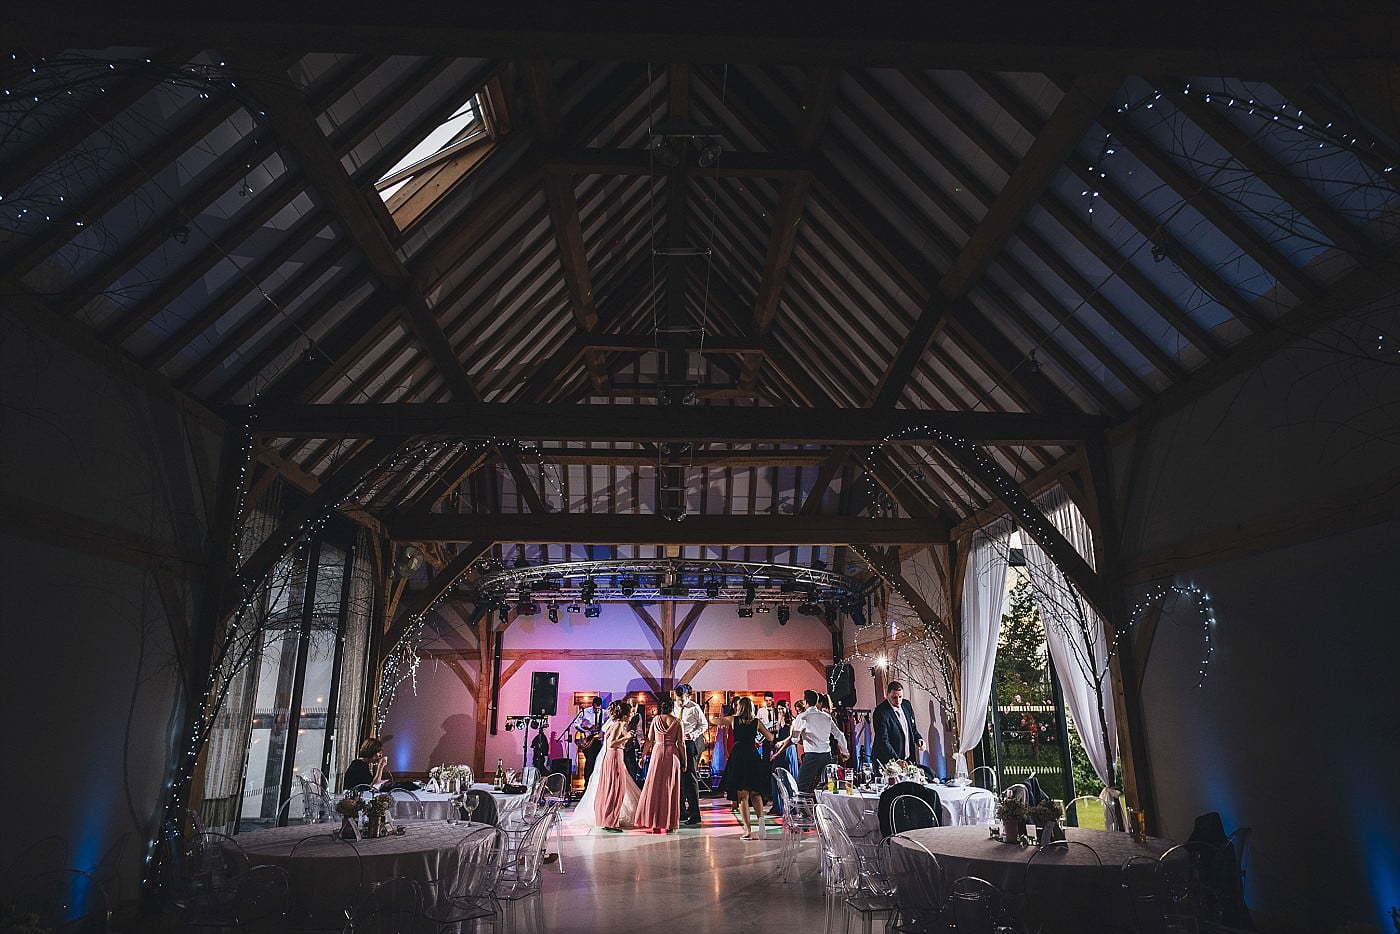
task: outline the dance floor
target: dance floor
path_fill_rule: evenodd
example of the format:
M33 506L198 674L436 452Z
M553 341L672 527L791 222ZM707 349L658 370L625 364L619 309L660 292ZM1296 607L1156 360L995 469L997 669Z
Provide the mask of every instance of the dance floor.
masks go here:
M613 931L623 934L657 931L690 934L744 930L819 931L825 916L820 880L815 875L817 844L815 837L803 847L801 881L786 884L776 880L781 829L770 823L766 838L750 842L739 839L744 830L723 799L702 801L704 827L697 829L684 828L671 835L566 832L564 854L566 873L561 876L553 865L544 868L541 927L547 931Z

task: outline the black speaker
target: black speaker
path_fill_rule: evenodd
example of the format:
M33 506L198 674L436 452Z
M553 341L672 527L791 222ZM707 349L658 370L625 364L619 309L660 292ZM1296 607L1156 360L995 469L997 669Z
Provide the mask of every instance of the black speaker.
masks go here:
M558 686L559 674L555 672L536 671L532 675L529 709L530 716L552 716L556 714L557 710Z
M568 758L556 758L550 760L549 767L546 774L562 774L568 777L572 776L574 761Z

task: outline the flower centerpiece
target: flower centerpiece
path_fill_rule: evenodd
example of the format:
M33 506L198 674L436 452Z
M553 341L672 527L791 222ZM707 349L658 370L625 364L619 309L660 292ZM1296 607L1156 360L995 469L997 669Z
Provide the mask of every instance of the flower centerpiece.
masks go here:
M923 773L917 764L900 759L893 759L884 763L882 770L889 785L902 780L919 781L923 780Z
M378 794L372 797L368 805L368 814L365 834L365 838L377 838L386 836L391 833L393 798L388 794Z
M464 764L443 764L429 769L429 780L440 792L449 793L458 793L466 789L473 782L473 773L470 767Z
M341 815L342 823L338 834L342 839L353 840L361 839L355 820L361 812L365 810L365 803L361 797L353 791L346 791L343 797L336 802L335 809L337 813Z
M1025 832L1027 810L1026 806L1020 799L1014 797L1003 797L998 803L996 810L996 817L1001 821L1004 839L1008 842L1016 842Z
M1048 798L1027 810L1026 815L1038 828L1038 841L1041 845L1065 839L1065 834L1059 822L1063 818L1063 813L1059 805L1052 799Z

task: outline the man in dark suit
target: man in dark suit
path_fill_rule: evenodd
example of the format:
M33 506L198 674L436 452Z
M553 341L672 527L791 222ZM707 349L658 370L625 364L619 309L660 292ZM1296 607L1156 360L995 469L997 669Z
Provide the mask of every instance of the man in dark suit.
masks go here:
M874 733L872 756L877 763L898 759L912 762L925 743L916 726L911 704L903 698L903 688L901 682L891 681L886 688L886 700L877 705L873 713Z

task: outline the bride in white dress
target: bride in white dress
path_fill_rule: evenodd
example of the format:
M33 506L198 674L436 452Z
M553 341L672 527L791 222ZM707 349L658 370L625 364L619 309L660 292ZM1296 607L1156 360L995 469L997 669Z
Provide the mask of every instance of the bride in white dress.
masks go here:
M597 813L597 801L599 789L605 785L604 776L610 773L623 791L623 801L617 827L630 827L639 800L640 790L627 772L623 749L627 740L626 713L620 716L616 714L604 728L604 750L595 766L594 771L580 800L567 820L570 826L587 830L601 825Z

